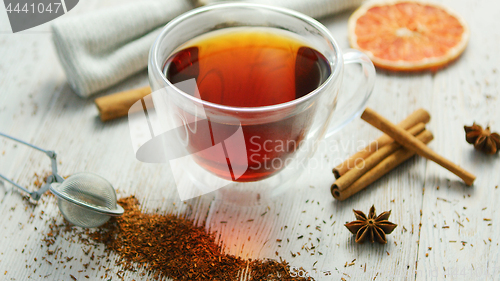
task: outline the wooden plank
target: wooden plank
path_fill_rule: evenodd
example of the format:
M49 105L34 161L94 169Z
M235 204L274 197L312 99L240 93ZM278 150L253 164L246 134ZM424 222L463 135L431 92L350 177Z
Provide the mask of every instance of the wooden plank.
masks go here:
M438 140L431 145L434 149L458 164L478 175L478 180L473 187L467 188L454 176L432 163L428 163L423 205L422 226L418 257L418 269L417 280L441 280L446 278L454 280L499 280L498 249L498 238L500 229L496 223L500 218L494 204L499 200L500 192L495 188L500 182L498 157L483 155L465 142L464 125L471 125L474 121L484 125L490 124L495 131L500 131L500 113L497 109L499 105L499 92L497 66L498 59L498 40L500 33L498 28L491 28L492 19L496 17L497 9L492 9L488 1L443 1L463 15L470 24L471 38L468 48L462 57L449 68L436 74L429 102L432 107L433 121L430 125Z

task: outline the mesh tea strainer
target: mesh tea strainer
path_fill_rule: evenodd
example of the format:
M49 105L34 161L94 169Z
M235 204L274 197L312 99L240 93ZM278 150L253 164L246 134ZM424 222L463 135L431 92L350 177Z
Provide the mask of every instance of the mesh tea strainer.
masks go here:
M122 207L118 205L115 191L111 184L105 179L98 175L91 173L77 173L64 180L57 172L57 166L56 153L53 151L48 151L0 132L0 136L5 137L45 153L51 160L52 174L47 177L46 184L36 191L31 191L0 174L1 178L29 194L32 199L36 201L49 189L58 199L58 205L59 209L65 218L71 223L75 225L88 228L100 226L109 220L111 216L118 216L122 215L124 211Z

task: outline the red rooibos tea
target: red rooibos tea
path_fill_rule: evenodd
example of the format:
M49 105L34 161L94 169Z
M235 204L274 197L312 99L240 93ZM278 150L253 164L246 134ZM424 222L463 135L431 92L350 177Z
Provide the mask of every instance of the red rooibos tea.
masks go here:
M195 78L201 99L216 104L235 107L256 108L286 103L302 97L313 91L327 79L331 72L327 59L322 54L310 47L304 42L283 32L278 32L263 28L230 28L225 31L211 32L187 42L166 61L163 72L171 82L175 83ZM188 150L198 153L195 160L206 169L223 178L239 181L256 181L269 177L286 166L310 126L313 108L277 121L247 123L242 120L241 125L244 136L247 155L239 155L228 157L223 161L207 152L203 153L200 138L209 138L215 131L219 134L218 139L223 139L232 135L240 126L227 124L209 120L209 127L195 132L188 130ZM232 171L247 166L246 172L236 179ZM230 174L226 173L229 166Z

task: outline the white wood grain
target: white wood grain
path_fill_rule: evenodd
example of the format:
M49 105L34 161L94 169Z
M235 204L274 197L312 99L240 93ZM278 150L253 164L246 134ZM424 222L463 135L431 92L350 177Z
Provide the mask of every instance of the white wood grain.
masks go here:
M439 280L447 278L453 280L499 280L500 276L498 226L499 213L496 209L500 194L500 190L494 187L500 185L499 169L499 156L488 156L478 153L463 141L463 130L461 125L470 125L474 120L484 126L488 124L496 131L500 131L500 121L498 75L496 71L500 58L498 54L499 48L496 42L500 36L499 25L492 20L499 15L498 9L492 8L489 1L444 1L466 17L472 31L470 44L463 57L445 72L439 73L435 76L430 98L432 102L433 121L430 125L438 141L432 144L433 149L476 174L478 177L473 188L467 188L453 176L430 162L427 167L427 177L423 201L422 228L418 256L418 280ZM484 221L485 218L493 221Z
M360 142L375 139L380 133L358 119L352 122L338 135L322 144L312 160L317 165L306 170L287 192L259 205L241 207L217 199L216 195L210 194L184 202L179 201L172 175L167 166L139 163L133 156L126 119L122 119L103 124L97 119L97 112L91 100L84 100L76 96L68 86L51 41L49 28L45 25L20 34L8 34L3 23L0 29L0 99L0 130L45 148L58 151L62 176L84 171L95 172L107 178L118 190L118 196L136 195L145 210L186 213L207 229L216 233L227 252L247 258L277 258L276 252L294 266L309 269L318 280L441 280L498 280L500 275L499 252L500 214L495 207L500 198L499 156L488 157L476 152L464 141L463 125L475 121L500 132L499 94L500 30L498 22L500 1L438 0L466 17L472 31L470 43L462 58L437 74L396 74L379 71L375 91L368 105L396 123L421 106L430 111L432 119L428 126L435 136L431 148L479 176L474 187L467 188L453 175L425 159L413 158L346 202L335 202L328 190L334 179L330 169L354 151ZM106 274L116 280L115 255L98 263L83 253L87 246L59 239L49 249L59 249L60 255L47 256L47 248L40 245L51 219L63 220L53 198L47 196L37 205L28 205L11 185L0 183L0 280L70 280L70 274L81 280L95 280ZM343 224L354 219L352 208L367 212L373 203L379 212L392 210L391 220L398 224L387 245L357 245ZM33 189L33 174L49 170L49 162L43 154L2 139L0 143L0 172ZM350 11L322 20L343 47L348 47L346 25ZM146 74L142 73L100 95L147 84ZM73 14L83 13L115 4L96 1L81 1ZM125 272L125 280L145 280L140 272ZM103 247L90 250L97 255L103 254ZM329 271L331 276L320 276L324 271ZM67 263L64 257L76 257Z

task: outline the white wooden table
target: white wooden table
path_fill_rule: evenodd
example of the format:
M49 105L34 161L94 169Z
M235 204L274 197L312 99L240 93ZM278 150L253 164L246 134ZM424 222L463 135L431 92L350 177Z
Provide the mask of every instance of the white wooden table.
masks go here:
M464 16L471 27L471 40L463 56L449 67L436 73L396 74L379 71L374 92L368 105L396 123L421 106L431 113L432 119L428 126L436 138L429 146L442 155L476 174L478 178L473 187L465 187L457 177L433 163L420 158L413 158L346 202L335 202L329 190L334 178L330 169L356 150L355 144L344 150L331 148L340 140L353 143L375 139L380 133L360 120L355 120L316 153L318 168L307 170L289 191L268 204L251 207L237 207L214 201L211 195L191 200L184 204L179 201L171 173L165 165L143 164L135 159L132 151L126 118L104 124L99 121L93 101L79 98L70 89L52 43L48 24L12 35L3 7L0 12L0 130L42 147L56 150L60 160L59 168L62 175L85 171L101 174L117 188L119 197L135 194L146 211L162 210L188 213L200 222L206 219L206 228L219 233L227 252L247 258L276 258L275 252L295 266L309 270L319 280L450 280L500 280L500 211L496 210L500 201L500 156L486 156L473 150L465 141L463 126L474 121L500 132L500 22L500 2L489 0L439 0ZM30 206L10 184L0 182L0 280L71 280L70 274L80 280L96 280L105 274L105 267L112 268L108 275L117 280L114 255L108 263L101 261L101 271L84 251L85 246L60 239L49 249L61 248L65 256L76 256L72 261L60 263L47 254L47 247L41 246L51 218L62 219L53 198L47 197L37 205ZM43 154L1 138L0 143L0 172L25 186L33 187L33 174L50 170L49 160ZM398 224L387 245L355 244L353 237L343 224L354 219L352 208L367 212L373 203L379 212L392 209L391 220ZM322 20L343 48L348 46L346 24L351 11ZM66 17L118 4L120 1L103 2L96 0L81 1ZM106 91L102 95L147 84L145 71ZM126 272L125 280L141 280L139 273ZM316 249L308 252L301 246L315 244ZM331 271L331 276L321 277L319 272ZM276 239L287 239L291 242L275 243ZM82 265L89 262L87 270ZM291 253L302 253L293 257Z

